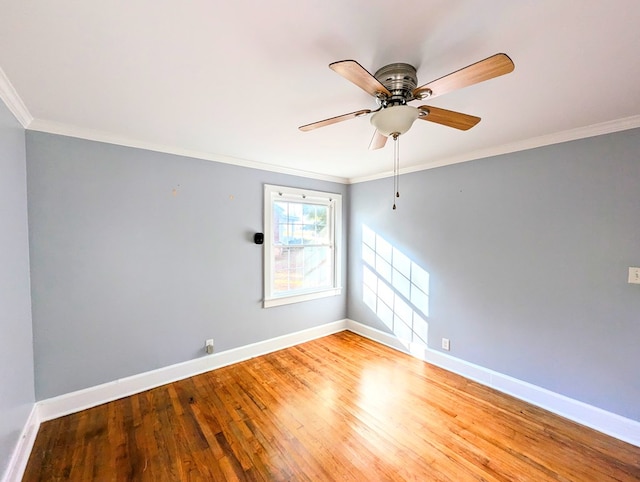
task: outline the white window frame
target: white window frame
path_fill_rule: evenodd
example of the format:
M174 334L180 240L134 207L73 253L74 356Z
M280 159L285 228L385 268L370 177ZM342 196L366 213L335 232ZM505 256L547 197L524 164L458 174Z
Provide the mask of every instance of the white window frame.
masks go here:
M342 196L338 194L288 187L265 184L264 189L264 294L263 307L267 308L338 295L342 293L341 265L342 245ZM277 294L273 294L274 264L274 245L273 206L275 200L283 200L295 202L305 202L323 205L329 207L328 223L330 231L330 249L333 254L332 270L333 286L329 288L291 291Z

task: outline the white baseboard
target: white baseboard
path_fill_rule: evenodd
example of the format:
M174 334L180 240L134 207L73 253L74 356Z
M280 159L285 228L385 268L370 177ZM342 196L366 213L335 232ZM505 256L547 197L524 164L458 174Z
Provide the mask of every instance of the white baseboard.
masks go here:
M37 402L41 422L46 421L93 407L108 402L179 380L285 348L334 333L346 330L347 320L338 321L233 349L221 352L143 373L47 399Z
M21 433L20 437L9 462L9 464L2 478L2 482L18 482L22 480L23 474L28 462L38 431L40 424L38 405L34 404Z
M41 422L60 417L176 381L335 333L348 330L456 373L619 439L640 447L640 423L635 421L482 367L420 345L406 346L394 336L357 322L345 319L245 346L162 368L40 401L35 404L24 428L2 482L16 482L21 480Z
M409 347L404 347L400 341L394 336L371 327L351 320L347 320L347 329L353 332L406 353L410 353L432 364L453 372L510 395L556 414L636 446L640 447L640 422L630 419L517 379L474 364L430 348L424 349L424 355Z

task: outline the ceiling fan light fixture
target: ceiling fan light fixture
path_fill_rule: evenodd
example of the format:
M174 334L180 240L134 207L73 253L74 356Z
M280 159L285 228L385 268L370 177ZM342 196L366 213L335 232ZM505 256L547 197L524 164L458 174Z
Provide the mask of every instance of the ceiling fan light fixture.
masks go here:
M419 112L417 108L405 105L397 105L388 107L374 114L370 120L371 124L382 134L387 137L393 134L401 135L407 132L411 127L413 123L419 116Z

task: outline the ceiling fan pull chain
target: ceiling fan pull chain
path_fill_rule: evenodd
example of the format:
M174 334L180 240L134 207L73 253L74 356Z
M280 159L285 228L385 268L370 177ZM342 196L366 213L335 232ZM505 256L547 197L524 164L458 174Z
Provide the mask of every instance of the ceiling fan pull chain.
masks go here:
M399 165L400 161L399 156L399 135L396 141L396 146L397 144L396 151L395 159L396 165L396 197L399 198L399 178L400 180Z
M394 193L394 197L393 210L396 210L396 206L395 199L399 197L398 190L398 176L399 156L398 158L399 153L398 140L399 135L396 133L392 134L394 142L394 152L393 167Z

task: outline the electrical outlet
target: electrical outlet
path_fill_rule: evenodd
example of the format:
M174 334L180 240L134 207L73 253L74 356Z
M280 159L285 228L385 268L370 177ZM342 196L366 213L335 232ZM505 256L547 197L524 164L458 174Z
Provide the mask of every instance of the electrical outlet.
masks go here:
M205 342L205 350L207 354L212 354L214 350L214 340L212 339L207 339Z
M442 338L442 349L448 351L450 350L450 340L447 338Z
M628 283L633 284L640 284L640 267L629 267L629 274Z

